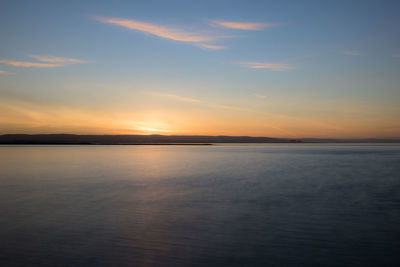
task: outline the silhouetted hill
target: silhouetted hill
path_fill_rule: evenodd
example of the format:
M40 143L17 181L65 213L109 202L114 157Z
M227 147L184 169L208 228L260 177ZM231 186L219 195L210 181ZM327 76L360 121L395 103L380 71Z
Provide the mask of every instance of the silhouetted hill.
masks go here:
M224 143L400 143L400 139L326 139L316 138L292 139L278 138L260 137L238 136L213 136L179 135L92 135L57 134L38 134L34 135L22 134L8 134L4 135L0 135L0 144L77 144L100 145L125 145L166 144L201 144Z
M299 140L303 141L301 142L308 143L400 143L400 139L380 139L376 138L356 139L333 139L313 138L304 138Z
M85 135L63 134L39 134L35 135L19 134L8 134L0 136L0 144L98 144L105 145L128 144L184 144L217 143L282 143L301 142L296 140L261 137L235 136L201 136L179 135L173 135L169 136L163 135Z

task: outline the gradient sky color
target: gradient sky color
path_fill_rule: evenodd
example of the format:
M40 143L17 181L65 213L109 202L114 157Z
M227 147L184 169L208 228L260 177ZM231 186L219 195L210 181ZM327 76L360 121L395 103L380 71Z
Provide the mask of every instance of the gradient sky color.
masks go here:
M11 1L1 1L0 17L0 134L13 133L142 134L243 135L299 138L303 137L360 138L400 138L400 2L395 1L139 1Z

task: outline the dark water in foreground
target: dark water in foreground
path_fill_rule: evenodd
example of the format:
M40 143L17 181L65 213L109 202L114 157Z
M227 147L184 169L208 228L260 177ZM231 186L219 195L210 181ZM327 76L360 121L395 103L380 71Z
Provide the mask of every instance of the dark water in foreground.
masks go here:
M352 144L339 145L272 144L268 145L175 146L0 146L0 266L400 266L400 145Z

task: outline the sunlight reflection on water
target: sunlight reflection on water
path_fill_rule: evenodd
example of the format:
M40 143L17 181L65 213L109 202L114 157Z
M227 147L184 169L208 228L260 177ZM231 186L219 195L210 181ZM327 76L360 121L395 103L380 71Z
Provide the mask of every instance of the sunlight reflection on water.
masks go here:
M212 266L398 266L400 242L400 145L352 144L339 145L271 144L265 145L168 146L0 146L0 262L1 266Z

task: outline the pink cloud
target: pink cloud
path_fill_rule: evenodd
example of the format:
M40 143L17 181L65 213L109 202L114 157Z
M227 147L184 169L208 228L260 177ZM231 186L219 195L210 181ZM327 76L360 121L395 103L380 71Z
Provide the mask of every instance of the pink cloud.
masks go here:
M0 75L10 75L15 74L15 73L2 70L0 70Z
M177 41L186 42L190 42L194 43L211 41L217 39L217 37L209 35L182 31L182 30L175 28L164 26L157 25L149 23L130 19L131 20L125 19L108 18L98 17L94 17L94 19L101 22L123 27L155 35L160 37Z
M83 60L72 58L67 58L51 56L32 55L30 55L28 56L42 62L47 62L64 64L81 63L85 63L88 62Z
M212 25L221 27L233 29L248 30L260 30L265 28L277 26L277 24L258 23L252 22L241 22L225 21L215 20L211 22Z
M239 64L245 67L253 69L268 69L276 71L283 71L293 69L293 66L288 64L276 63L272 63L254 62L239 62Z
M17 67L39 67L44 68L53 67L57 67L62 66L61 64L47 63L29 62L20 61L8 60L0 59L0 63Z

